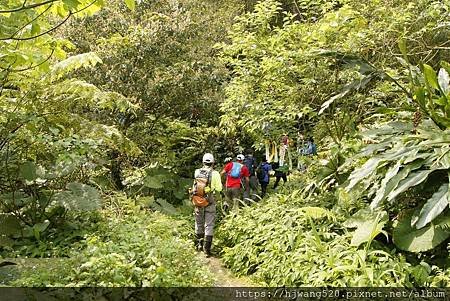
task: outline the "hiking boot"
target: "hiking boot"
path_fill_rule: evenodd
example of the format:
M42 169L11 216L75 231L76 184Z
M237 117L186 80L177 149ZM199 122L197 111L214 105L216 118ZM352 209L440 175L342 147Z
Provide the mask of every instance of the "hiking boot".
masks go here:
M204 251L206 255L206 257L210 257L212 256L211 251L212 242L213 236L206 236L205 238Z
M195 247L197 251L201 251L203 250L204 238L204 234L196 234L196 236Z

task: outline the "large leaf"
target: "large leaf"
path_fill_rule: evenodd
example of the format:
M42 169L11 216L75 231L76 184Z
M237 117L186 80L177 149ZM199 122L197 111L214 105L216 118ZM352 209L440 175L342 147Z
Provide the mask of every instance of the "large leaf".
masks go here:
M369 175L375 170L382 159L377 157L373 158L371 158L364 164L359 168L353 171L350 176L349 178L350 182L346 189L347 192L351 190L358 182L365 178Z
M29 162L25 162L20 168L20 173L23 178L28 181L32 181L36 179L37 177L36 169L37 170L35 163L28 161Z
M413 228L411 225L411 220L415 210L408 210L403 214L393 232L393 239L396 246L403 250L413 252L420 252L427 251L432 249L444 241L450 236L450 232L440 227L440 224L447 224L450 220L450 216L444 216L439 218L434 222L423 228L419 229Z
M164 187L163 184L161 177L157 176L146 176L143 183L146 187L154 189L160 189Z
M348 228L356 228L363 224L368 220L372 219L377 216L376 215L372 209L366 207L357 211L357 212L347 219L344 221L343 225Z
M352 245L357 246L361 245L362 243L370 241L374 239L378 234L383 233L383 228L388 220L387 213L383 211L384 212L379 212L375 213L371 218L360 224L354 233L351 242Z
M430 65L424 64L423 66L423 70L426 82L428 83L428 85L437 90L439 89L438 79L436 73Z
M386 173L385 178L382 180L380 188L379 188L375 197L371 204L371 208L376 208L384 198L386 194L385 192L386 192L387 185L392 178L396 175L397 175L401 165L400 162L396 162L398 163L396 164L390 168L389 169Z
M408 177L400 182L397 188L393 191L387 196L387 200L390 201L394 200L398 195L404 192L411 187L415 186L423 182L433 170L419 170L419 171L411 173Z
M167 200L161 199L157 199L157 200L151 203L150 206L153 209L169 215L176 215L177 213L177 211L175 207L171 204L166 201Z
M389 139L390 140L374 144L370 144L363 149L360 153L359 156L368 156L373 154L377 152L386 150L392 143L393 142Z
M92 52L87 52L89 53L84 53L72 56L68 58L53 65L51 71L50 75L53 80L59 79L71 72L81 68L89 68L93 67L98 63L102 62L96 53Z
M336 100L342 98L347 94L349 93L349 90L345 90L340 93L332 97L328 100L323 103L320 110L318 114L320 115L321 114Z
M8 235L15 235L20 234L21 230L21 228L20 221L14 216L10 214L0 214L0 226L1 224L0 231L0 236L1 234Z
M449 205L450 199L449 188L449 184L443 184L436 193L434 193L430 199L426 203L421 210L419 214L419 217L415 225L416 229L421 229L435 218L445 210ZM414 226L414 224L411 225Z
M400 182L407 177L410 173L412 171L419 168L423 165L423 160L417 160L410 164L409 164L404 167L389 180L383 188L383 186L378 189L375 197L370 206L373 210L374 209L379 206L382 201L385 200L388 195L398 186Z
M97 190L93 187L80 183L74 182L68 184L66 188L69 190L61 192L55 195L55 199L59 204L67 209L72 210L88 211L93 210L99 209L101 205L101 198Z

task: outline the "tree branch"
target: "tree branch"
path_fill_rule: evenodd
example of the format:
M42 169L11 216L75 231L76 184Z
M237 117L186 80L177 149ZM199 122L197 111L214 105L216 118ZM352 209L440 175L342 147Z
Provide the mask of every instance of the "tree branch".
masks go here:
M51 3L61 1L59 0L50 0L39 3L38 3L27 5L26 4L27 1L25 0L22 6L20 7L4 10L0 10L0 14L5 13L11 13L18 12L23 10L30 9L45 5Z
M69 13L66 18L57 25L44 32L34 36L23 38L15 38L14 36L15 34L7 38L0 38L0 41L5 40L10 40L23 41L35 39L42 36L47 34L55 30L61 26L72 16L73 12L69 12Z
M67 15L65 19L55 26L44 32L37 35L31 37L21 38L15 38L14 36L16 33L11 36L7 38L0 38L0 41L5 40L10 40L23 41L35 39L39 37L49 33L55 30L64 24L71 16L80 12L88 8L97 2L97 0L95 0L86 6L74 12L70 11L68 15ZM58 0L54 0L44 3L46 4L57 1ZM45 4L40 4L43 5Z
M15 32L11 37L13 37L15 36L22 30L27 26L38 19L40 17L43 15L52 7L53 3L51 3L45 10L30 21L22 26L22 27Z
M49 55L46 59L39 63L33 66L32 64L30 67L18 69L9 69L10 72L21 72L33 69L43 64L49 60L52 57L55 50L56 49L52 49L51 53ZM7 70L1 67L0 68L0 69L5 70Z

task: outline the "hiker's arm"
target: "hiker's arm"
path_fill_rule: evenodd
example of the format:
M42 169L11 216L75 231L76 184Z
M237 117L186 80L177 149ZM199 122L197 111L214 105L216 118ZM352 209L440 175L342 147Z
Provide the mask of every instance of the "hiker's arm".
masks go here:
M222 186L221 175L216 171L214 171L212 175L211 184L211 189L214 191L218 192L222 191Z
M250 186L249 184L250 180L249 182L249 177L247 176L246 175L245 180L246 190L249 191Z

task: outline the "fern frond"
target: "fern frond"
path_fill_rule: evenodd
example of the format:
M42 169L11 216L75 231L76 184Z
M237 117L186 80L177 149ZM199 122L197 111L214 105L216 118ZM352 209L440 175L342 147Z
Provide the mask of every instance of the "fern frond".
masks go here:
M90 68L94 67L98 63L102 63L101 59L93 52L89 52L81 54L72 56L64 60L59 62L52 67L50 74L50 79L52 82L60 79L71 72L81 68Z

